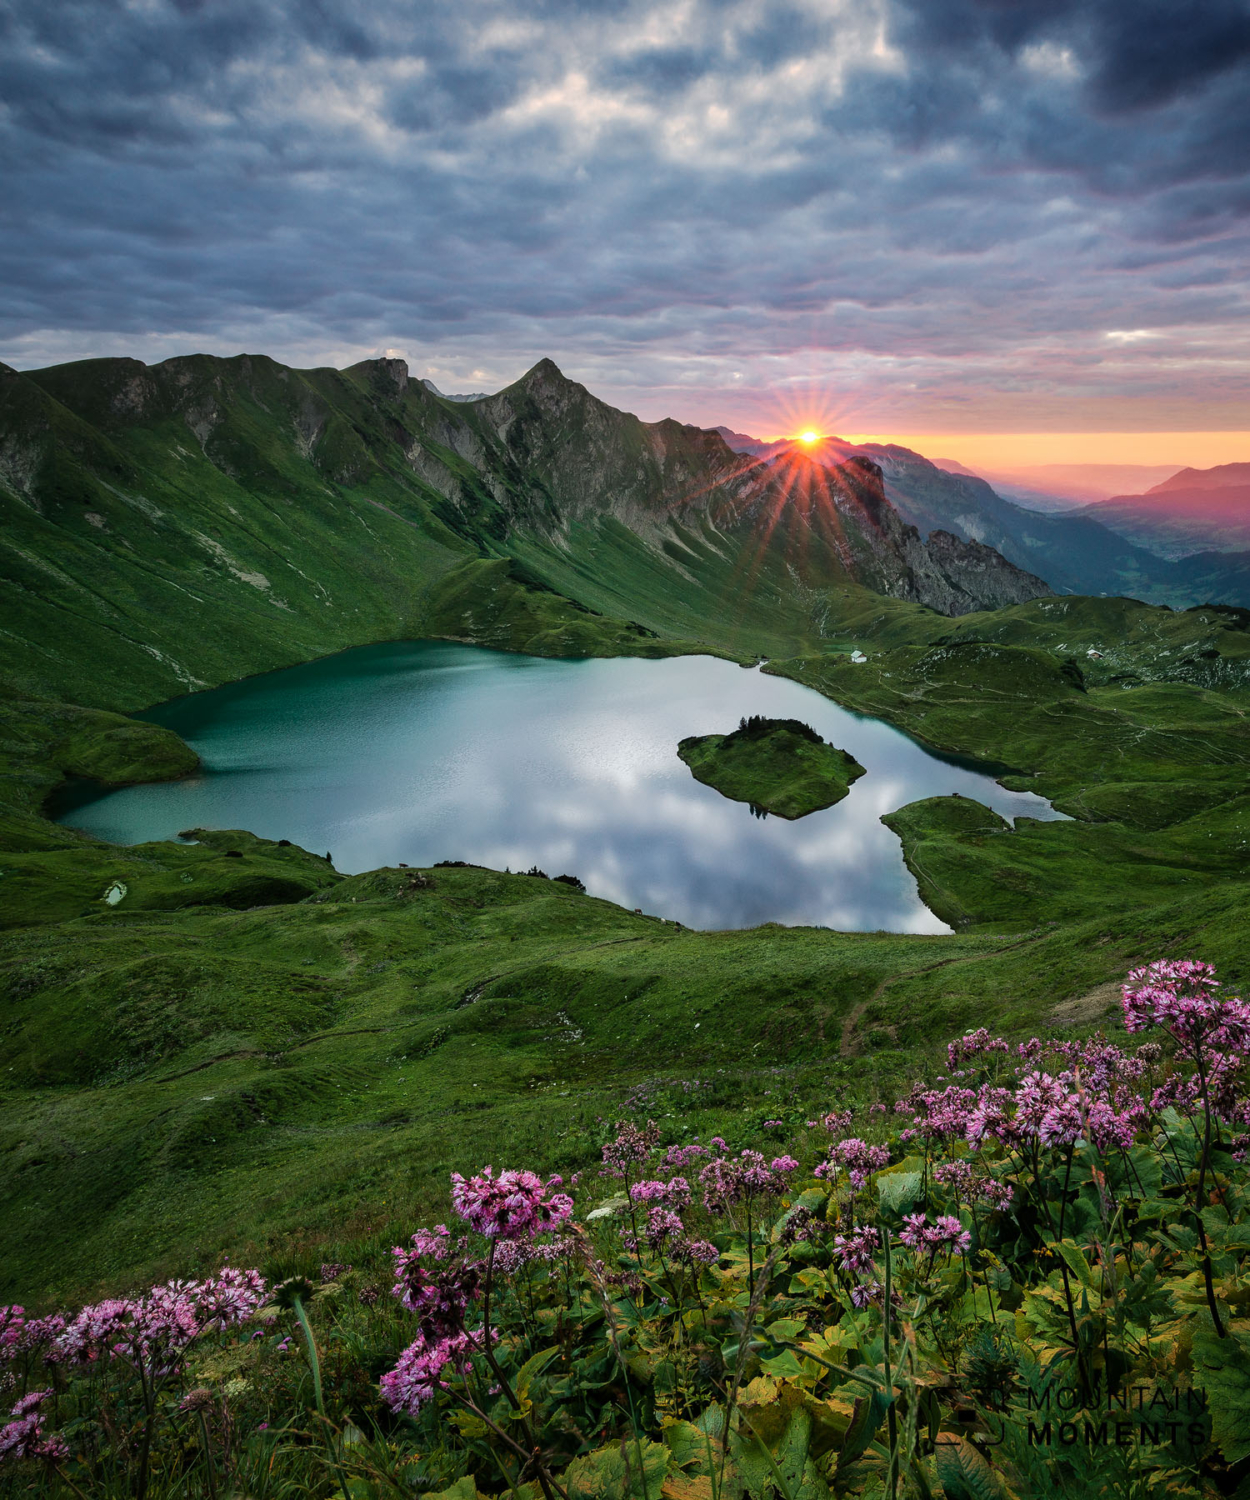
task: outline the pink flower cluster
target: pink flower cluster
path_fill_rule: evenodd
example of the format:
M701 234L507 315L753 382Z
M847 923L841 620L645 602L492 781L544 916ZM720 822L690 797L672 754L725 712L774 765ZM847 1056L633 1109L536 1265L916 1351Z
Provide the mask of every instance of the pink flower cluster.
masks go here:
M971 1248L971 1234L963 1229L960 1219L950 1215L938 1217L931 1226L925 1213L918 1213L904 1216L905 1227L899 1234L900 1242L911 1249L926 1252L932 1257L944 1250L951 1254L964 1254Z
M1194 960L1161 960L1131 972L1123 989L1124 1024L1132 1032L1159 1025L1177 1040L1180 1055L1197 1062L1199 1048L1208 1047L1213 1055L1231 1050L1243 1051L1250 1046L1250 1005L1236 997L1221 999L1214 992L1220 988L1213 965Z
M429 1341L419 1338L402 1352L395 1367L380 1378L382 1397L393 1410L415 1416L421 1407L445 1385L441 1377L444 1369L449 1362L462 1369L477 1345L473 1336L464 1332Z
M459 1216L473 1229L489 1239L531 1238L551 1231L571 1215L574 1203L567 1194L549 1192L563 1180L554 1176L545 1184L537 1174L526 1170L504 1170L496 1177L488 1165L480 1174L468 1179L457 1173L452 1173L452 1204Z
M934 1179L937 1183L950 1187L958 1200L969 1203L980 1202L997 1211L1005 1211L1014 1199L1014 1189L1012 1185L997 1178L976 1172L970 1162L954 1160L939 1164L934 1171Z
M828 1160L816 1168L815 1175L820 1178L828 1178L836 1175L839 1170L846 1170L852 1187L856 1191L863 1187L869 1176L885 1167L889 1160L889 1149L883 1145L872 1145L858 1138L851 1137L837 1143L831 1148Z
M66 1326L52 1347L55 1356L74 1362L87 1362L114 1354L135 1364L162 1373L176 1365L185 1349L201 1335L238 1325L252 1316L264 1300L267 1285L257 1271L226 1267L215 1276L201 1281L173 1281L156 1287L138 1299L109 1299L82 1309Z
M30 1353L42 1355L49 1364L56 1362L55 1344L65 1329L66 1321L59 1313L36 1319L27 1319L23 1306L14 1305L5 1307L0 1306L0 1360L8 1359L20 1354Z
M663 1158L661 1165L666 1168L685 1168L710 1155L710 1151L696 1142L685 1146L673 1145L668 1148Z
M870 1225L844 1234L835 1235L833 1250L840 1260L841 1269L854 1274L872 1267L874 1254L879 1250L881 1244L880 1233Z
M677 1176L666 1182L658 1180L644 1180L629 1186L628 1195L634 1203L658 1203L675 1208L685 1207L690 1201L691 1191L688 1181L683 1177Z
M976 1091L952 1084L941 1090L927 1089L918 1084L902 1099L895 1104L895 1113L912 1114L912 1125L901 1133L900 1139L905 1142L917 1136L932 1142L947 1142L963 1137L969 1113L977 1100Z
M628 1175L630 1168L646 1161L659 1144L659 1129L652 1120L642 1129L626 1121L617 1121L617 1137L602 1148L605 1175L621 1178Z
M465 1240L453 1243L450 1230L443 1224L414 1233L410 1248L394 1248L394 1295L419 1319L417 1338L403 1351L394 1369L381 1378L383 1399L395 1410L414 1414L443 1386L442 1373L449 1362L461 1368L480 1345L481 1333L465 1328L470 1312L486 1289L483 1262L465 1257ZM466 1225L492 1242L492 1264L504 1274L513 1274L530 1260L568 1253L571 1247L561 1241L540 1247L535 1240L559 1231L573 1213L573 1199L553 1190L563 1184L555 1175L546 1182L529 1170L502 1170L497 1176L489 1165L470 1179L452 1173L452 1205Z
M998 1053L1005 1054L1009 1051L1008 1043L1002 1038L993 1037L987 1028L981 1027L948 1044L947 1053L949 1066L952 1071L962 1068L967 1061L974 1057Z
M720 1253L716 1246L707 1241L687 1238L674 1242L670 1252L673 1259L693 1267L711 1265L719 1259Z
M52 1393L47 1389L26 1394L11 1409L13 1420L0 1429L0 1465L7 1462L33 1458L54 1466L68 1457L68 1448L60 1434L45 1434L43 1430L43 1416L39 1409Z
M710 1161L700 1172L699 1182L704 1191L704 1205L711 1214L720 1215L728 1212L731 1206L740 1203L750 1206L757 1199L781 1195L786 1190L788 1174L797 1168L797 1161L787 1156L774 1158L770 1165L766 1165L763 1153L748 1149L741 1152L738 1157L718 1157Z
M453 1256L449 1231L442 1224L432 1231L419 1230L412 1237L412 1249L397 1247L392 1250L395 1278L393 1293L404 1307L418 1317L423 1335L428 1342L461 1331L468 1308L478 1298L482 1282L481 1263Z

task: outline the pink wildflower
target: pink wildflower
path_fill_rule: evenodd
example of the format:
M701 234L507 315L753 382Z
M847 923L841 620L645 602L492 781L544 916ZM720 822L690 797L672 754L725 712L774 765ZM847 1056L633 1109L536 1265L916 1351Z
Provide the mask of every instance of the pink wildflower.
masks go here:
M453 1207L471 1228L491 1239L526 1237L548 1232L572 1214L573 1200L563 1193L548 1194L548 1188L535 1173L524 1170L504 1170L496 1178L488 1165L482 1173L468 1179L456 1173L451 1175Z
M1220 1000L1214 992L1220 987L1212 965L1193 960L1161 960L1131 972L1123 989L1123 1006L1126 1028L1137 1032L1155 1024L1165 1029L1177 1040L1180 1055L1196 1062L1204 1045L1216 1053L1250 1048L1250 1005L1235 997Z
M14 1305L0 1307L0 1351L6 1351L16 1347L26 1322L24 1306Z
M927 1251L931 1258L944 1249L949 1253L965 1253L971 1246L971 1234L964 1230L958 1218L948 1215L937 1218L933 1225L929 1225L925 1213L905 1215L904 1221L907 1228L900 1232L899 1239L908 1248Z
M965 1061L973 1057L997 1053L1008 1053L1008 1044L1004 1039L992 1036L986 1028L981 1027L948 1044L948 1065L953 1070L962 1067Z
M691 1191L688 1181L683 1177L675 1177L667 1182L656 1180L645 1180L632 1185L629 1189L628 1195L632 1201L640 1203L654 1202L676 1207L683 1207L690 1202Z
M882 1145L871 1145L858 1138L849 1138L835 1144L831 1149L829 1160L816 1169L815 1176L823 1178L832 1177L840 1167L846 1169L852 1188L857 1191L865 1184L869 1175L885 1167L889 1160L889 1149Z
M684 1168L709 1155L709 1150L696 1143L684 1146L674 1145L669 1147L662 1161L662 1166L668 1168Z
M380 1378L382 1397L393 1410L415 1416L419 1410L443 1385L442 1372L449 1362L463 1363L467 1355L477 1346L471 1335L462 1333L427 1342L422 1336L402 1352L395 1367Z
M881 1243L879 1232L871 1226L866 1226L843 1235L837 1235L834 1240L834 1252L839 1256L842 1270L849 1272L860 1272L872 1266L874 1255Z
M626 1121L617 1121L617 1137L602 1148L605 1175L619 1178L627 1175L630 1167L644 1162L659 1145L659 1128L650 1120L644 1130Z
M684 1225L680 1217L669 1209L657 1206L649 1209L646 1232L648 1241L653 1248L660 1248L671 1236L684 1234Z
M670 1253L673 1259L689 1265L712 1265L719 1259L720 1253L714 1245L704 1240L679 1240L674 1242Z

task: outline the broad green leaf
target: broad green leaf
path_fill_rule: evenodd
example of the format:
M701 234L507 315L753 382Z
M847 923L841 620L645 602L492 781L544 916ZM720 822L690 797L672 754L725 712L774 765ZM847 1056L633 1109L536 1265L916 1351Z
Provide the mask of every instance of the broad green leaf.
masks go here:
M663 1438L671 1456L671 1462L679 1468L706 1467L710 1450L708 1434L686 1421L666 1418L663 1425Z
M804 1319L782 1317L774 1320L766 1326L766 1331L773 1339L783 1342L793 1340L806 1331L807 1325Z
M585 1215L587 1221L593 1221L611 1217L620 1212L628 1209L630 1200L627 1195L617 1195L606 1200Z
M946 1500L1003 1500L1003 1489L986 1460L967 1439L956 1435L945 1435L937 1444L935 1454L935 1470Z
M781 1379L802 1379L810 1375L792 1350L786 1349L774 1358L761 1359L761 1367L771 1376Z
M898 1212L914 1203L921 1193L924 1175L918 1171L905 1172L883 1173L878 1177L878 1191L881 1208L887 1211Z
M856 1397L850 1423L838 1458L837 1471L840 1475L865 1452L875 1436L888 1411L890 1403L880 1391L874 1390L870 1397Z
M1070 1270L1077 1275L1085 1287L1092 1290L1097 1288L1098 1282L1081 1248L1072 1239L1066 1239L1054 1242L1051 1248L1061 1256Z
M715 1500L715 1492L712 1477L704 1475L689 1476L683 1475L673 1475L664 1480L660 1493L664 1500Z
M1212 1437L1219 1446L1225 1462L1234 1464L1250 1455L1250 1333L1229 1330L1224 1338L1218 1338L1213 1327L1199 1324L1193 1330L1194 1386L1205 1388L1212 1424Z
M658 1496L668 1468L668 1450L664 1444L627 1439L573 1460L563 1477L569 1500L644 1500Z
M436 1492L431 1491L422 1493L421 1500L479 1500L479 1494L472 1476L464 1476L449 1487Z

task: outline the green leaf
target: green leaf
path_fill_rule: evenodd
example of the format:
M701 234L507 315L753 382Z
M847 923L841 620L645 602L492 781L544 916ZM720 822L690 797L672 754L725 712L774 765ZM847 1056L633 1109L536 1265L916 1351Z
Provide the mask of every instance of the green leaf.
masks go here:
M1229 1332L1222 1339L1217 1336L1213 1327L1196 1322L1193 1331L1194 1385L1205 1388L1212 1424L1212 1437L1219 1446L1225 1462L1234 1464L1250 1455L1250 1334Z
M874 1390L870 1397L856 1397L850 1424L838 1458L837 1471L840 1475L867 1450L889 1409L889 1402L882 1392Z
M423 1492L420 1500L478 1500L479 1494L472 1476L463 1476L448 1488L435 1492Z
M1051 1248L1061 1256L1070 1270L1074 1272L1086 1288L1093 1290L1097 1288L1097 1280L1081 1248L1073 1240L1065 1238L1052 1244Z
M1250 1249L1250 1223L1244 1222L1230 1224L1225 1210L1221 1207L1209 1206L1202 1209L1202 1218L1205 1231L1211 1244L1219 1249Z
M594 1209L586 1214L586 1221L593 1221L611 1217L629 1207L630 1199L624 1195L616 1195L604 1201Z
M884 1173L878 1177L878 1194L881 1208L886 1211L898 1212L914 1203L921 1193L924 1174L918 1171L906 1172Z
M663 1443L627 1439L573 1460L563 1477L570 1500L657 1500L668 1466L668 1449Z
M523 1402L526 1398L532 1381L560 1351L557 1345L535 1354L524 1364L518 1374L514 1387L519 1400Z
M778 1378L793 1379L802 1379L809 1374L791 1349L786 1348L777 1357L761 1359L761 1368L768 1374Z
M967 1439L956 1435L946 1435L938 1442L935 1452L935 1469L946 1500L1003 1500L1003 1489L984 1458Z
M686 1420L666 1419L663 1426L663 1439L670 1452L672 1463L681 1469L697 1465L706 1466L709 1452L709 1435Z

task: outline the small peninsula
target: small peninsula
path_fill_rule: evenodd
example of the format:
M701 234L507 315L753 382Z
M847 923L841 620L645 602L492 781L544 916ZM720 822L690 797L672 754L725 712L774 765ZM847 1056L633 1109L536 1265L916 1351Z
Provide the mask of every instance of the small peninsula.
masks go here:
M755 715L741 720L738 729L726 735L690 736L679 743L678 754L696 778L728 798L748 803L758 815L772 813L792 821L837 803L848 794L851 784L866 771L849 753L828 744L808 725L793 719L771 719Z

